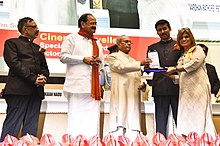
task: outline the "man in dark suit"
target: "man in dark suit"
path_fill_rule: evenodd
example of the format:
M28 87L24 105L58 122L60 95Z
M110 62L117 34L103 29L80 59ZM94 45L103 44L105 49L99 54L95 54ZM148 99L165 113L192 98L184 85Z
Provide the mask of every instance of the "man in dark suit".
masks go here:
M170 106L171 106L173 118L174 118L175 124L177 124L177 112L178 108L179 92L179 87L173 83L172 79L166 76L165 74L161 73L154 73L152 83L152 95L154 98L155 105L156 127L156 132L161 132L165 137L167 133L167 124ZM157 33L161 39L160 41L149 46L148 49L147 54L152 51L156 51L158 53L160 66L162 67L175 66L181 54L181 51L177 48L175 48L176 41L175 41L170 37L171 27L168 21L166 20L160 20L155 24L155 28L157 32Z
M211 86L211 92L213 95L214 93L216 97L220 96L220 90L219 92L220 87L220 83L216 70L214 66L208 63L206 63L207 72L208 76ZM197 44L202 47L205 54L207 57L208 51L208 47L206 45L202 44Z
M42 99L44 99L44 86L49 76L49 72L45 57L43 52L46 51L32 41L37 38L39 31L36 22L32 18L26 17L18 20L18 31L22 34L17 38L12 38L5 41L4 48L4 54L3 52L4 59L9 69L8 77L4 91L4 97L6 101L7 105L6 118L3 125L1 137L2 142L7 134L17 137L22 124L22 130L21 137L27 133L37 137L39 113L40 115L40 110Z

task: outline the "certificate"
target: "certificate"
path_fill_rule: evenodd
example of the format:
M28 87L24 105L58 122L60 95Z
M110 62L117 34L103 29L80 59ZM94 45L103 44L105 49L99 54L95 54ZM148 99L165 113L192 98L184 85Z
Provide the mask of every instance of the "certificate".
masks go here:
M144 71L148 73L151 72L165 72L168 70L165 68L160 66L159 57L158 52L156 51L150 51L152 52L148 52L148 59L149 57L152 61L152 63L150 63L149 67L150 68Z

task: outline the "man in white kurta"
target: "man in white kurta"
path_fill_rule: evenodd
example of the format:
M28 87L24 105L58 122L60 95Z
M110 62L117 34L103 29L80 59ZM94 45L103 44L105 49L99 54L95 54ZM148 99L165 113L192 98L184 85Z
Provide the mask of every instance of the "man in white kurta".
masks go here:
M119 135L125 134L129 131L141 131L140 121L141 111L140 102L141 104L140 94L138 89L141 83L141 66L149 63L150 59L144 59L141 61L137 61L128 54L131 48L131 42L129 37L123 35L116 40L120 52L110 54L109 59L109 63L111 75L112 82L111 87L110 110L110 131L117 131L120 129L126 129L126 133L120 133Z
M94 16L86 14L87 15L83 15L79 18L80 30L78 33L68 35L62 44L62 47L60 55L60 61L66 65L66 76L63 90L64 94L68 101L68 133L75 137L79 134L85 136L88 140L92 136L99 134L100 108L100 101L95 99L91 97L91 84L92 70L92 66L95 62L94 61L92 39L78 34L83 28L83 32L91 35L95 32L96 26L96 20ZM99 61L103 59L103 54L102 47L100 42L96 41L99 49Z

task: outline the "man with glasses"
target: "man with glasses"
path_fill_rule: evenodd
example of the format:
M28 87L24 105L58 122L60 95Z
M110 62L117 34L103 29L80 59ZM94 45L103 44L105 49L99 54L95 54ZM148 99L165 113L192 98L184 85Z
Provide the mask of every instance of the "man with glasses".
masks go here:
M74 137L80 134L85 136L88 140L92 136L99 134L100 108L101 93L99 77L99 67L101 70L101 62L103 62L103 53L101 44L93 34L95 33L97 24L96 19L91 13L82 14L78 21L79 32L68 35L62 44L60 56L60 61L66 65L66 76L63 90L64 94L68 101L68 132Z
M141 100L140 95L139 88L141 84L141 77L142 73L141 70L141 66L148 66L151 61L150 59L146 58L141 61L137 61L133 58L128 55L130 51L132 42L128 36L122 35L116 39L116 43L118 47L119 51L117 53L113 53L109 55L109 63L111 75L112 84L111 85L110 111L110 130L114 136L124 135L134 140L141 131Z
M44 99L44 86L46 83L49 76L49 72L45 57L43 51L46 51L32 41L38 37L39 31L36 22L32 18L24 17L18 21L18 30L21 35L17 38L12 38L5 41L4 48L4 59L9 69L8 77L4 91L4 97L7 103L6 118L3 124L2 132L1 137L2 142L7 134L18 137L19 132L22 124L21 136L28 134L35 136L37 136L38 122L42 100Z

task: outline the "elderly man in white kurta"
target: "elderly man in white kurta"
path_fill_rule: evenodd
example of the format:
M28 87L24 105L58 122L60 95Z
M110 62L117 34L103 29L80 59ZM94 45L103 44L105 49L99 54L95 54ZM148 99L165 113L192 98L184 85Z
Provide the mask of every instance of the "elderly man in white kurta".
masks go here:
M131 42L129 37L124 35L117 38L116 42L119 48L119 52L110 54L109 59L109 63L111 75L112 83L111 87L110 110L110 131L121 131L116 135L124 135L124 134L128 137L127 133L136 133L136 136L141 130L141 125L140 121L141 111L140 102L141 104L140 94L138 89L141 83L141 65L148 65L151 60L146 58L141 61L137 61L133 58L129 56L128 52L129 53L131 49Z

